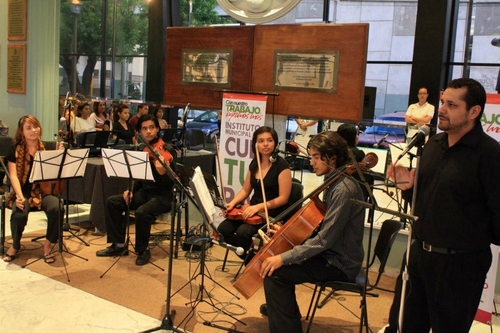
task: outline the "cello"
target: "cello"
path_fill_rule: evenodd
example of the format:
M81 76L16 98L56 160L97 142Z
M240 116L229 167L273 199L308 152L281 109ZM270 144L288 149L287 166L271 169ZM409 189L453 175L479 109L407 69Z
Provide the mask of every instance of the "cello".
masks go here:
M352 174L356 169L356 164L351 165L346 165L334 171L325 181L325 182L305 197L292 205L274 219L275 221L279 221L307 199L311 200L306 204L288 220L260 250L245 268L233 285L246 299L250 298L262 285L263 279L260 275L261 264L269 257L282 253L291 249L295 246L303 243L322 222L326 211L326 206L319 197L320 193L333 183L345 173ZM359 165L368 168L374 167L378 161L377 155L373 153L368 153Z

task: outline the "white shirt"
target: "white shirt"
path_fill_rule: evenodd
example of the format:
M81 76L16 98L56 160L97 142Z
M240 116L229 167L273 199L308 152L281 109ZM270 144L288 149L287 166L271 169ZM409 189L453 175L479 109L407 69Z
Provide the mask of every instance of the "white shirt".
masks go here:
M419 117L430 116L431 121L432 120L435 110L434 106L427 102L422 105L419 105L419 103L415 103L410 105L407 110L406 115L411 116L415 116ZM412 138L414 134L418 132L419 127L415 124L409 124L408 127L407 136L407 140ZM430 123L430 121L426 123Z

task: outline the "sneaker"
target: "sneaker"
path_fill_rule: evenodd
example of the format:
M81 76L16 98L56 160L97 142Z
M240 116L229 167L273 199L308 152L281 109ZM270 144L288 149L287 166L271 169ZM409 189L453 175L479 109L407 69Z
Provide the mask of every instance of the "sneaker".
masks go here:
M117 256L121 255L124 256L128 256L128 248L127 246L121 247L116 246L118 245L112 244L111 246L106 248L106 249L96 251L96 256L101 257Z
M147 249L145 250L137 253L138 255L137 259L136 260L136 265L143 266L141 265L146 265L149 261L151 257L151 254L149 249Z

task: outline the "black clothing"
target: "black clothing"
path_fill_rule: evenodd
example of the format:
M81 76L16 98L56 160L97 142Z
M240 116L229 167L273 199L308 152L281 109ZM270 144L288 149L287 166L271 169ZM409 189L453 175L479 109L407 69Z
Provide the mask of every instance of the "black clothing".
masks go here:
M448 133L441 133L429 139L424 148L418 170L418 181L415 214L419 218L414 224L414 241L411 247L408 266L409 278L404 313L403 329L405 333L419 332L428 332L431 327L434 333L468 333L478 307L486 275L491 263L490 243L500 244L500 197L497 192L500 187L500 145L483 131L480 123L451 147L448 146ZM422 247L424 242L434 247L442 248L437 252L429 252Z
M217 229L224 238L225 242L237 247L241 247L245 250L249 249L252 242L252 236L256 234L259 228L266 224L252 225L248 224L243 221L230 220L226 219L220 223ZM271 200L279 196L279 174L284 170L290 167L287 161L280 156L277 156L276 162L274 162L264 178L264 185L267 201ZM260 180L256 179L254 174L251 173L250 178L250 182L253 189L253 195L250 201L251 206L263 202ZM284 205L267 211L270 217L276 217L288 207ZM243 259L245 258L245 254L239 257Z
M20 241L28 220L28 216L31 209L28 200L30 198L33 185L33 183L29 182L29 176L33 167L34 157L30 155L29 169L28 176L25 183L21 185L23 196L26 198L23 211L19 210L15 204L13 204L10 224L11 222L11 230L13 245L13 249L20 250ZM46 239L53 243L57 242L59 234L58 224L63 222L64 209L60 209L60 201L58 197L51 195L42 195L42 201L41 210L44 211L47 217L47 224ZM16 164L15 152L17 144L12 144L6 157L6 161Z
M500 186L500 145L492 138L483 132L481 125L478 125L453 146L448 148L447 133L440 133L429 139L423 150L419 168L415 215L419 217L414 228L414 238L437 247L473 251L489 249L491 242L500 246L500 197L497 193Z
M120 122L115 122L113 125L113 130L118 130L121 132L118 134L118 138L123 140L127 144L131 144L133 143L132 139L135 135L135 131L132 125L128 123L127 124L127 129L124 128Z
M148 245L149 241L151 225L159 215L170 211L172 199L172 188L174 184L167 173L161 176L156 169L153 160L149 160L155 182L142 180L136 180L134 184L132 201L129 208L135 210L136 236L136 243L135 252L141 252L145 251ZM127 211L127 206L122 194L110 196L107 200L106 208L106 223L107 239L108 243L124 243L126 234L126 220L122 214ZM175 151L167 144L166 149L174 156L176 156ZM171 167L175 166L175 157ZM150 143L153 144L158 140L156 139Z

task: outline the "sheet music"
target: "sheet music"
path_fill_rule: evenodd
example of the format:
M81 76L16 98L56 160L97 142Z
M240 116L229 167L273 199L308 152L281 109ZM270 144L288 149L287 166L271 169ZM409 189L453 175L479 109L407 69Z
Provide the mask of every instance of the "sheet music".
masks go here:
M154 181L151 165L149 162L149 155L147 152L139 151L130 151L111 149L103 148L102 150L103 163L105 167L106 174L110 177L130 178L144 180L149 180ZM129 166L130 168L130 174L129 171Z
M42 180L51 180L68 178L83 177L85 171L89 149L63 150L51 150L37 151L35 155L32 170L28 181L32 182ZM60 176L58 171L62 168ZM65 153L64 163L63 160Z
M194 192L199 205L204 211L206 215L209 220L209 224L213 224L213 221L216 210L212 197L206 183L202 172L200 167L198 165L195 169L194 175L191 180L191 185Z

